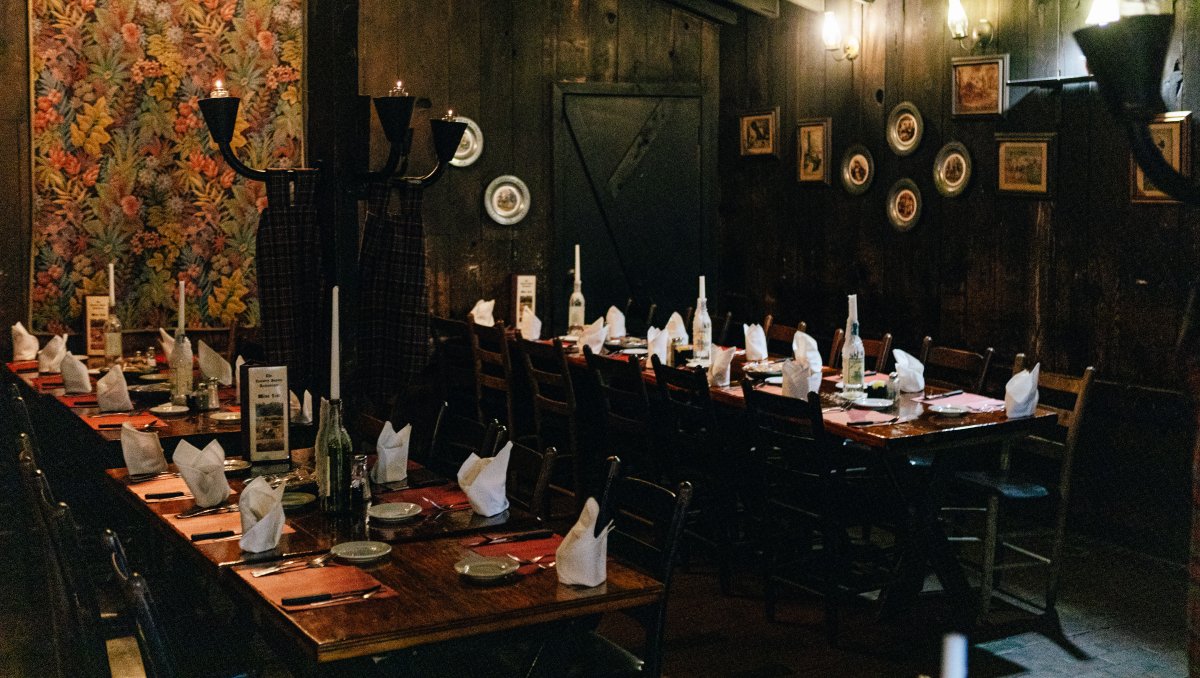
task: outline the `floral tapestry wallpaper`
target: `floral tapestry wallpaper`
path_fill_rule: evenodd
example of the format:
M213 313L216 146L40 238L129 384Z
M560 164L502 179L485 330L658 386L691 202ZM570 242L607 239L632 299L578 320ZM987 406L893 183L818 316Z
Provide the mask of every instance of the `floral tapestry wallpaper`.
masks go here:
M219 77L242 103L232 147L253 168L301 166L303 21L302 0L35 0L30 4L32 47L34 191L32 317L35 329L59 332L81 328L84 295L107 294L106 264L116 262L118 315L127 329L166 326L174 320L178 279L186 282L188 326L258 325L255 265L255 235L260 211L266 206L265 185L235 176L212 143L197 104Z

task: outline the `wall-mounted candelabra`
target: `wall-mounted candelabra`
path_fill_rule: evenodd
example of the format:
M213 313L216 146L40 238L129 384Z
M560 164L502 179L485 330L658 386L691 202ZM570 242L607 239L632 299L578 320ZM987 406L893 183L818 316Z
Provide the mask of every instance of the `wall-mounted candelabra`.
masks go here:
M412 140L411 118L417 103L416 97L410 96L401 81L397 81L386 97L374 97L373 102L389 146L388 158L383 168L368 175L367 180L387 178L406 171ZM466 129L466 124L455 120L453 111L449 111L440 119L430 119L431 133L433 139L437 161L435 167L425 175L404 177L405 180L418 182L424 187L428 187L438 180L453 157Z

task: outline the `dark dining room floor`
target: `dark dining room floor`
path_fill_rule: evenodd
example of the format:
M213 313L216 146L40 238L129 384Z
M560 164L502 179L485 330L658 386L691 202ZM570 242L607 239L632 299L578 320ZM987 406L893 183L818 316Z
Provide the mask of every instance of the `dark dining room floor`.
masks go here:
M750 571L740 573L732 596L719 595L714 568L698 563L679 571L670 602L666 644L666 673L672 677L774 678L783 676L908 677L938 675L944 601L934 592L923 597L908 615L885 621L877 620L869 600L850 610L845 619L839 647L831 649L822 631L822 604L818 598L800 593L787 597L774 624L766 621L757 578ZM1054 638L1038 629L1029 617L1011 610L994 615L997 622L971 639L970 672L971 677L1014 676L1164 677L1186 675L1185 572L1181 565L1166 563L1094 541L1071 538L1060 605L1061 636ZM45 613L31 611L17 577L0 589L0 676L44 676L43 652L49 646ZM142 676L135 641L125 638L108 642L115 677ZM639 637L633 624L616 615L602 622L602 630L614 639L635 645ZM265 676L289 675L262 642L255 642ZM25 562L4 562L4 571L29 577ZM4 549L2 559L11 561L22 549ZM1019 589L1024 582L1015 578L1008 583ZM216 609L230 604L217 598Z

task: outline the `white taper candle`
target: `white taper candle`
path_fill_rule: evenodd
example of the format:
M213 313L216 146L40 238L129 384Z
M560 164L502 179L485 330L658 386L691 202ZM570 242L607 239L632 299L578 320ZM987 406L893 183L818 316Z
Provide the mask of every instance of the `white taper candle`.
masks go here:
M108 279L109 295L110 307L115 307L115 286L114 263L110 262L108 265Z
M575 244L574 249L574 281L577 283L581 282L580 259L580 244Z
M181 279L178 284L178 321L177 328L178 332L184 332L185 324L185 282Z
M331 336L330 395L332 401L340 400L340 367L339 312L339 286L334 286L332 292L332 313Z
M944 636L943 645L941 678L966 678L968 674L968 646L966 637L958 633L949 633Z
M699 295L698 295L700 299L706 299L706 278L702 274L699 278Z

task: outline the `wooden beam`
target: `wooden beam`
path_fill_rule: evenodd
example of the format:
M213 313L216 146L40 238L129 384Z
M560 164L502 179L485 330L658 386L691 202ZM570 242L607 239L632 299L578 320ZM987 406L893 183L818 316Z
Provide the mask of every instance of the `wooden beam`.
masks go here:
M670 3L707 18L731 25L736 25L738 21L738 16L736 11L707 0L666 0Z

